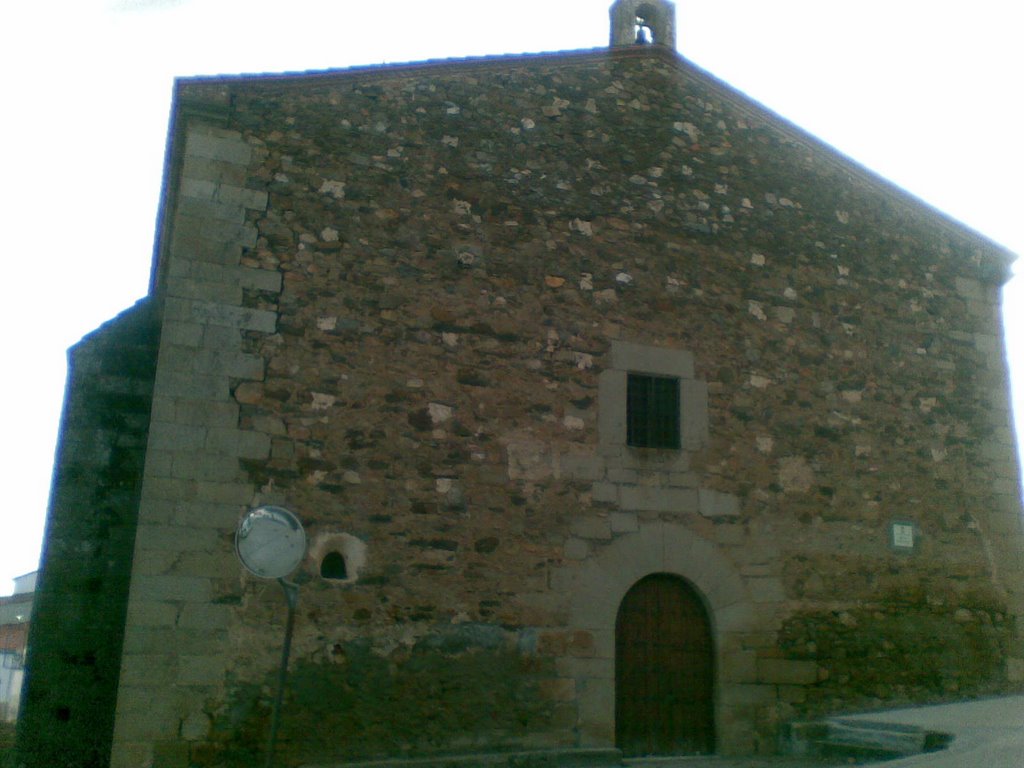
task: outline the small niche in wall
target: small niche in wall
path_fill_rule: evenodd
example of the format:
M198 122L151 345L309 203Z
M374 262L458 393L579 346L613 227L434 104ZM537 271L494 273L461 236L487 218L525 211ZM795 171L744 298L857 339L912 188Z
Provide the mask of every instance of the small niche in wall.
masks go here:
M337 551L332 550L323 557L320 563L320 574L322 578L333 580L344 580L348 578L344 556Z
M366 563L366 544L360 539L348 533L334 531L322 533L313 537L309 551L310 562L316 569L324 583L335 585L353 584L357 581L359 573Z

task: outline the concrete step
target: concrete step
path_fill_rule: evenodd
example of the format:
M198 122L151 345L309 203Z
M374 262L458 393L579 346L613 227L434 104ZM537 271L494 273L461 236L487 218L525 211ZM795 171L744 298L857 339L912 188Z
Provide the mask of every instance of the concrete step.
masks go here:
M796 755L812 755L831 758L844 757L859 761L892 759L945 748L953 740L951 735L914 726L847 718L829 718L819 721L791 723L785 735L783 747L788 753Z
M417 758L354 762L340 761L327 763L305 764L299 768L607 768L622 766L622 755L619 749L554 749L533 751L479 753L433 756Z

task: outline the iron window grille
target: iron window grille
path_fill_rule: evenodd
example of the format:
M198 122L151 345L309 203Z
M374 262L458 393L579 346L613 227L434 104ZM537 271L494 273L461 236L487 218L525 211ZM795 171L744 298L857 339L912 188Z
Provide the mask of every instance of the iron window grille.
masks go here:
M678 378L630 373L627 380L627 445L634 447L672 449L681 448L680 431L680 383Z

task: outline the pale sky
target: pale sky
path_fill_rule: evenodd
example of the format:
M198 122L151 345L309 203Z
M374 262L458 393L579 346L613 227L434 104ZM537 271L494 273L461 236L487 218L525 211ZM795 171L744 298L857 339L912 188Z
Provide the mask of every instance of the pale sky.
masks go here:
M608 0L390 0L386 3L347 0L38 0L5 3L0 11L0 83L4 97L0 129L0 233L8 292L0 307L8 348L0 392L6 408L0 480L7 503L0 519L0 595L11 592L10 578L36 569L64 384L66 348L146 294L172 84L174 76L294 71L454 57L594 48L608 44ZM1001 0L676 0L679 50L684 56L882 176L1014 251L1024 255L1022 104L1024 58L1020 4ZM1009 288L1006 315L1012 361L1024 358L1024 289L1017 278Z

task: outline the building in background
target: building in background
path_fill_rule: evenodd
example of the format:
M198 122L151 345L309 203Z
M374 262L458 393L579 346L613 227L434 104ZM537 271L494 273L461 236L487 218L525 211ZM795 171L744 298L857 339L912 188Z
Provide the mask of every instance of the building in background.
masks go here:
M24 664L26 653L27 639L37 572L33 572L14 578L14 593L9 596L0 596L0 720L13 723L17 718L24 672Z
M285 505L304 521L311 545L294 579L302 585L279 758L289 765L487 750L617 748L628 754L771 753L784 723L838 711L958 698L1019 688L1024 680L1024 568L1020 503L998 305L1013 255L880 179L676 55L672 4L617 0L609 49L276 76L180 80L177 86L151 295L71 350L68 392L33 628L19 750L27 766L249 766L265 746L285 604L277 586L245 574L232 549L241 516L258 504Z

